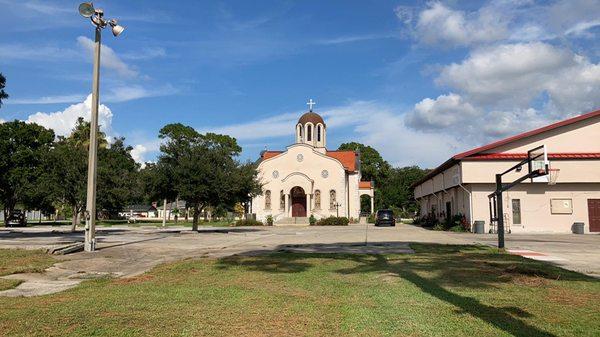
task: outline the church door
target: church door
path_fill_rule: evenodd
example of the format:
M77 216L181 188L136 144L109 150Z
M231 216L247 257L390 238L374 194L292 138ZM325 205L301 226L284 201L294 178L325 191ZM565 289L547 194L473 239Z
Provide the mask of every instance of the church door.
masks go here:
M304 191L301 187L296 186L291 190L292 200L292 217L307 217L306 203L307 197Z

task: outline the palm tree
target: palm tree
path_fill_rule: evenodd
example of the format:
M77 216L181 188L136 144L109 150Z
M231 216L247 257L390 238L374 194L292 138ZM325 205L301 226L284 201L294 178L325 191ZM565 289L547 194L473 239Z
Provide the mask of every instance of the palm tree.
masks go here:
M8 98L9 96L4 90L6 82L6 78L4 77L2 73L0 73L0 108L2 105L2 100Z

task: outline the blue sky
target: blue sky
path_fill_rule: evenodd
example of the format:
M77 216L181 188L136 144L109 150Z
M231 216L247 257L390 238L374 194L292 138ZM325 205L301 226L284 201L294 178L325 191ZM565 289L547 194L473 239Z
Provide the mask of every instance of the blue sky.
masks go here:
M116 39L105 29L101 91L101 123L110 136L125 136L139 161L154 160L158 152L157 132L166 123L181 122L202 131L224 132L236 137L245 149L241 159L255 159L263 148L282 149L293 141L294 122L305 110L309 97L318 102L314 110L324 116L328 125L328 148L335 149L341 142L358 141L375 147L394 165L435 166L454 153L479 144L600 107L600 45L598 41L600 0L551 1L502 0L498 1L432 1L428 2L378 1L97 1L94 6L104 9L107 18L118 18L127 30ZM11 95L0 110L0 120L22 119L54 128L58 134L67 133L78 116L89 116L89 94L91 86L92 25L77 13L78 1L0 0L0 70L7 78L7 92Z

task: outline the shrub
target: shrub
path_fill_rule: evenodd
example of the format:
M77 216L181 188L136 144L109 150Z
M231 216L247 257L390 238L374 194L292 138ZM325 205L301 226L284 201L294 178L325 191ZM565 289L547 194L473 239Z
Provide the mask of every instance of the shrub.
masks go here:
M268 227L269 226L273 226L273 221L274 223L272 215L268 215L266 219Z
M311 216L309 218L309 223L312 227L313 226L315 225L317 221L313 214L311 214Z
M423 227L428 228L432 228L439 224L441 224L440 223L436 216L432 213L431 213L417 219L414 223L420 225Z
M253 219L241 219L243 220L239 220L234 223L233 226L237 227L240 226L261 226L265 225L261 222Z
M445 229L443 224L439 223L435 224L432 228L432 230L439 231L444 231Z
M370 214L367 220L369 224L370 223L375 223L375 214Z
M466 232L467 230L460 224L458 225L456 225L450 228L449 231L454 232Z
M318 226L347 226L349 223L349 219L345 217L336 217L332 216L328 218L325 218L321 219L315 223Z

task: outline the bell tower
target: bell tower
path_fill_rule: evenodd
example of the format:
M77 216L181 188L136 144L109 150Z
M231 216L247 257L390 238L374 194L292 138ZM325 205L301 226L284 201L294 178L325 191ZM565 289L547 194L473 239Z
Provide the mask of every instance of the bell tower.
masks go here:
M316 113L313 112L313 106L316 104L311 98L307 104L309 107L309 111L301 116L296 125L296 143L301 143L310 145L317 148L326 148L326 125L322 117Z

